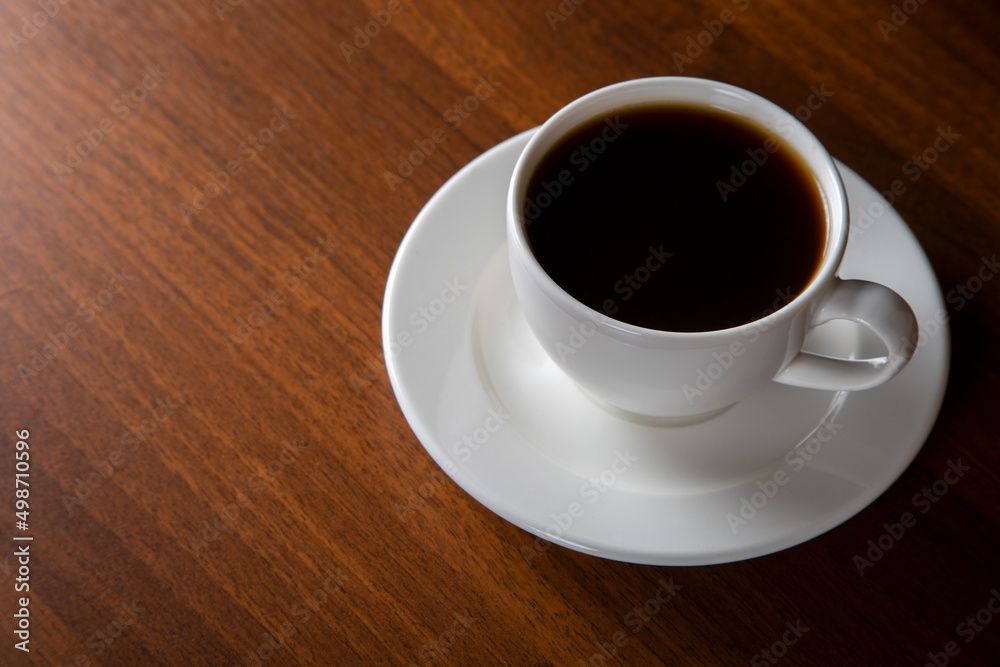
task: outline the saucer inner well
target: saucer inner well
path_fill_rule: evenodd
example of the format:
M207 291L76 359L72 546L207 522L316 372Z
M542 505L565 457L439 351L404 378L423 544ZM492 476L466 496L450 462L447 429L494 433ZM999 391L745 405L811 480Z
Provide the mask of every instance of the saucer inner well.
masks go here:
M843 393L809 390L771 383L721 414L698 423L678 427L631 421L595 405L547 356L525 321L512 286L505 244L489 260L473 297L473 351L478 372L494 403L516 417L513 423L527 442L557 465L585 480L597 477L622 454L638 461L615 485L618 490L653 495L699 493L728 487L758 476L768 468L781 469L800 445L834 419L847 394ZM829 354L845 354L856 348L856 331L848 328L809 340L812 350Z

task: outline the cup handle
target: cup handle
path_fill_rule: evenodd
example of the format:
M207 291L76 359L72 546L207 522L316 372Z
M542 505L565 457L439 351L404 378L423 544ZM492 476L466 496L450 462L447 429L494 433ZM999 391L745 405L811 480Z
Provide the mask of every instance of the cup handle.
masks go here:
M845 319L862 325L876 333L887 349L887 356L860 360L833 358L802 351L773 379L779 383L794 386L827 390L865 390L881 385L896 375L911 358L917 347L919 332L917 320L910 306L894 291L883 285L861 280L843 280L836 278L835 283L813 315L809 329L835 319Z

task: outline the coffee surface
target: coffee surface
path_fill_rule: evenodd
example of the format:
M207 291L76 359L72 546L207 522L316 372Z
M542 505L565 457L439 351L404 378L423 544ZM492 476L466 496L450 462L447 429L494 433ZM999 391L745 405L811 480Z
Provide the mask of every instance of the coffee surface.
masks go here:
M821 261L826 235L825 211L818 186L797 155L780 138L751 123L721 111L683 106L647 106L626 109L591 121L569 133L543 157L530 180L524 205L528 243L543 268L564 290L588 306L615 319L645 328L682 332L719 330L748 323L791 300L809 284Z

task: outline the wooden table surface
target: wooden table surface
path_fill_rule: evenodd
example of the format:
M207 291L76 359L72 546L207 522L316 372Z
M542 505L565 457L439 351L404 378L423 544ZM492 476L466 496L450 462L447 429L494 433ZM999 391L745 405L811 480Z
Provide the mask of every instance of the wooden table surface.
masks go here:
M500 3L216 0L132 3L121 0L8 0L0 10L0 473L1 664L102 665L622 664L985 665L1000 661L1000 622L989 608L1000 584L999 479L1000 280L993 280L1000 243L1000 41L1000 15L984 0L798 3L782 0ZM401 239L423 204L454 172L491 146L536 124L587 91L628 78L678 73L721 80L753 90L794 112L819 88L830 92L806 123L834 154L883 191L898 181L895 205L923 244L949 302L954 347L948 392L934 430L916 460L884 495L847 523L796 548L749 561L707 567L665 568L606 561L554 546L529 560L521 553L532 537L488 511L441 473L407 426L388 381L381 346L380 313L388 270ZM861 577L856 559L958 461L969 470ZM948 128L959 138L917 170L914 161ZM28 515L15 516L16 471L28 471ZM639 622L635 610L658 595L671 600ZM412 172L400 160L421 146L434 148ZM484 80L491 90L474 108L462 107Z

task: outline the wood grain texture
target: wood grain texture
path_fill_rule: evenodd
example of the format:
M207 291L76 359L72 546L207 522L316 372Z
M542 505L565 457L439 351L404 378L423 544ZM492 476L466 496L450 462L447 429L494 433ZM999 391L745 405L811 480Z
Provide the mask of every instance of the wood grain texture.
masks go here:
M272 665L452 664L579 665L621 634L611 665L745 665L798 621L809 629L781 660L784 665L922 664L952 640L962 651L953 664L994 665L1000 658L1000 618L965 644L955 626L984 607L1000 580L996 390L1000 379L1000 281L990 282L952 314L953 368L942 415L917 460L885 494L848 523L797 548L756 560L712 567L658 568L604 561L554 546L528 563L519 550L535 540L476 503L437 469L402 418L385 373L380 332L381 301L391 260L414 215L451 174L486 149L541 122L566 103L595 88L628 78L679 73L673 56L726 9L736 17L682 72L742 85L793 111L821 84L834 93L806 122L832 153L882 190L902 178L908 187L895 204L928 252L945 293L968 280L1000 248L999 15L986 1L907 1L917 11L885 37L878 21L892 21L892 3L696 0L581 2L547 2L475 3L402 1L343 1L181 0L165 3L113 0L11 0L0 7L0 318L0 590L0 663L52 665ZM13 554L14 432L31 430L31 654L14 650L17 562ZM958 458L972 468L876 566L860 577L852 560ZM948 126L962 137L915 183L901 170ZM440 128L447 140L402 182L387 183L403 155ZM634 632L626 618L666 581L681 587L669 604ZM472 92L482 76L499 85L456 129L443 116ZM344 50L374 17L391 17L361 48Z

